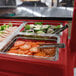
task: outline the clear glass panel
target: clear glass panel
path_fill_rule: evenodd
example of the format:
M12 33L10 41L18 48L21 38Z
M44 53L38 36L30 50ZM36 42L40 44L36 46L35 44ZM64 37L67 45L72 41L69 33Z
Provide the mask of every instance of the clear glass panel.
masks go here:
M72 18L73 12L73 8L74 0L0 0L0 16L5 17L5 16L8 17L13 17L11 16L20 17L67 17Z
M74 0L0 0L0 7L9 6L21 6L28 7L26 6L31 7L31 6L34 7L55 7L59 6L60 8L60 6L69 7L73 7L73 4Z
M36 7L34 6L41 7L55 7L60 6L69 7L73 7L73 1L75 0L16 0L16 4L20 6L29 6L29 7L31 6L34 7L32 6Z

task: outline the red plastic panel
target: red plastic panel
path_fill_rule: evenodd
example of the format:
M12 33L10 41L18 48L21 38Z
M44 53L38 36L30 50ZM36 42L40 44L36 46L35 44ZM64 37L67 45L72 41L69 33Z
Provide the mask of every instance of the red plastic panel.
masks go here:
M73 62L72 60L73 66L73 68L76 67L76 0L74 0L75 4L74 5L74 11L73 15L72 26L71 35L71 39L69 40L70 44L69 42L70 46L69 47L71 52L70 57L72 54L72 58Z
M72 25L71 38L70 43L70 47L72 52L76 52L76 45L75 47L76 43L76 0L73 1L75 1L74 10L73 18Z
M18 75L22 74L20 75L23 76L73 76L66 73L69 73L67 68L69 67L67 63L68 57L67 58L68 54L67 56L68 52L67 47L68 41L67 40L68 36L68 32L67 29L63 32L63 36L62 34L60 41L61 39L61 43L65 43L66 44L66 48L62 49L60 49L59 54L59 60L57 61L51 61L45 60L35 59L27 57L26 58L24 57L10 55L6 55L0 54L0 71L4 72L8 72L9 75L7 76L12 76L12 73L14 73ZM63 22L64 26L66 22L64 21L53 21L52 19L52 22ZM39 21L44 21L51 22L51 20L38 20ZM31 20L21 20L24 21L29 21ZM36 21L36 20L32 20L32 21Z

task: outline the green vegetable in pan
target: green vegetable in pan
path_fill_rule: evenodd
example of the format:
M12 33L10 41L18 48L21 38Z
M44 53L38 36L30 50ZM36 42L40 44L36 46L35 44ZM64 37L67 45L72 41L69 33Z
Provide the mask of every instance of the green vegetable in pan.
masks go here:
M9 23L9 26L12 27L14 25L11 23Z
M21 32L26 32L26 30L25 30Z
M36 22L35 25L42 25L44 23L40 22Z
M0 27L0 32L1 30L1 25Z
M12 24L8 25L10 24L7 25L5 24L1 26L0 27L0 31L6 30L4 29L14 26Z
M36 33L36 32L41 30L41 26L39 25L35 25L33 29L35 33Z
M4 30L8 27L5 27L8 25L4 24L3 26Z
M56 29L58 29L62 26L58 25L54 28Z
M60 29L58 28L62 27L59 25L57 26L46 24L44 26L42 22L37 22L33 24L29 24L24 27L26 29L22 32L31 33L42 34L46 34L44 33L48 34L49 33L51 34L55 31Z
M4 30L4 26L1 26L1 31Z
M6 24L6 28L9 28L11 26L7 25Z
M26 33L35 33L33 31L29 31Z
M30 30L30 25L26 25L25 28L25 30Z
M7 29L5 28L9 28L9 25L3 24L5 25L0 26L0 29L1 31Z

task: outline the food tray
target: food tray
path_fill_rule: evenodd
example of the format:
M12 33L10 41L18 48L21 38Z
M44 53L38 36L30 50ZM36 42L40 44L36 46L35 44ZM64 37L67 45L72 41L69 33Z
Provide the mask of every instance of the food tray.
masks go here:
M30 40L34 42L45 42L49 43L47 42L54 43L59 43L59 39L60 40L58 36L39 36L39 38L34 35L32 35L33 37L26 35L19 35L21 34L16 35L13 39L12 37L12 40L8 41L10 42L6 44L8 45L5 46L5 49L4 47L0 53L5 54L15 55L19 56L30 57L40 59L50 60L55 61L58 59L59 49L60 48L56 48L56 51L54 56L50 57L37 56L33 55L29 55L19 54L11 53L7 53L8 49L9 51L10 49L14 44L17 40L22 40L27 42L28 41L29 43ZM35 37L34 38L34 36L35 36ZM47 38L46 39L46 37L47 37Z
M26 23L27 22L19 21L7 20L0 20L0 32L1 32L0 36L1 38L0 39L3 38L5 39L1 41L0 44L0 51L8 41L19 32L20 32L21 28L23 28L23 27ZM13 32L11 32L11 33L9 32L11 31L5 30L11 28L12 27L19 27L14 30L14 31L11 29ZM6 35L6 32L8 31L8 33L10 33L9 35L7 34L7 36L3 36ZM4 31L5 33L3 33ZM7 26L8 26L8 27L7 28ZM6 29L4 29L4 28L5 28Z
M39 35L37 34L45 34L43 35L50 34L55 34L53 32L57 30L59 30L59 28L60 28L64 25L62 23L54 22L35 22L29 21L31 22L27 22L27 24L23 27L25 28L22 28L21 32L24 33L29 33L27 34L32 33ZM59 35L62 35L62 33L59 33Z

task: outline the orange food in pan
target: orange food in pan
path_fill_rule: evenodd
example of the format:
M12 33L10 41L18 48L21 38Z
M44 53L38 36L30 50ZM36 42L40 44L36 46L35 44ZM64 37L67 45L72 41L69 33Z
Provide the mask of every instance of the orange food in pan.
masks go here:
M9 53L13 53L18 54L18 51L16 50L11 50L7 52Z
M39 49L37 47L33 47L29 50L32 52L36 52L35 53L39 52Z
M31 46L30 44L25 44L21 46L20 45L20 49L24 51L27 50L28 50L32 47Z
M15 47L18 47L24 45L26 43L23 41L16 41L14 44Z
M42 49L42 51L44 51L47 55L54 56L56 51L55 49L57 48L52 47L54 48L50 48Z
M18 49L18 47L13 47L9 50L14 50Z
M18 54L24 54L24 51L18 51Z
M45 58L46 54L45 52L39 52L34 55L39 56L44 56Z
M25 51L24 52L25 55L29 53L29 50L27 50Z
M49 48L43 49L39 49L37 48L41 45L38 44L44 44L46 42L36 42L30 41L28 42L26 41L19 40L15 42L13 46L7 53L12 53L19 54L30 55L39 56L48 57L55 56L56 48Z

